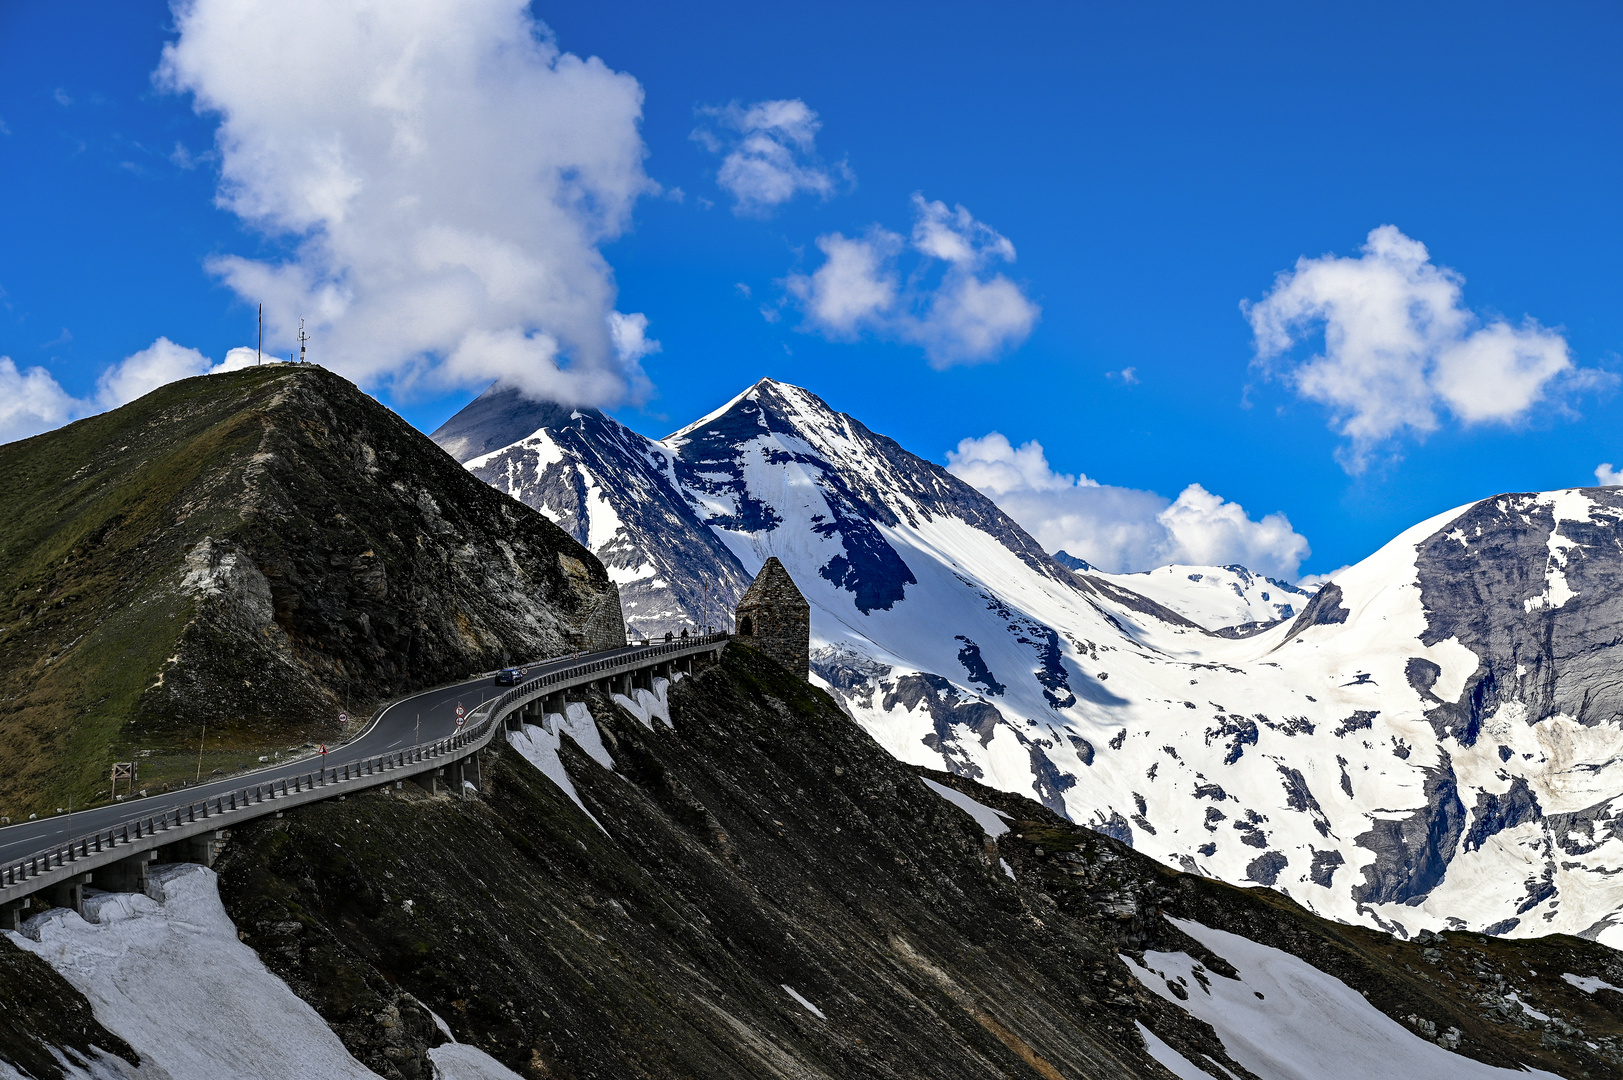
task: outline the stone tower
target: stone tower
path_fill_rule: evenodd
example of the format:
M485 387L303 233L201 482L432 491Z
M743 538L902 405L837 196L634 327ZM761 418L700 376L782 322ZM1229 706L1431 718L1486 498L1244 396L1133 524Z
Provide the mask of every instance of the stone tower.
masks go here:
M754 648L778 661L803 680L809 676L810 607L777 557L770 557L737 605L735 639Z

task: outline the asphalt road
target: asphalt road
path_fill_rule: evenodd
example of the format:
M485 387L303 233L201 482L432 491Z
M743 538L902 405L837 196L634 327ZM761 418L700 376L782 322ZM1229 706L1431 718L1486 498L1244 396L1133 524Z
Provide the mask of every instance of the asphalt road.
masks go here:
M167 793L0 827L0 864L32 855L68 840L235 791L310 773L321 767L320 758L308 757L272 765ZM495 684L492 676L487 675L413 694L389 706L360 736L348 743L330 747L326 760L330 766L387 754L422 743L431 743L455 733L456 725L455 709L460 703L470 715L479 705L511 688ZM529 664L528 679L583 663L637 651L644 646L629 647Z

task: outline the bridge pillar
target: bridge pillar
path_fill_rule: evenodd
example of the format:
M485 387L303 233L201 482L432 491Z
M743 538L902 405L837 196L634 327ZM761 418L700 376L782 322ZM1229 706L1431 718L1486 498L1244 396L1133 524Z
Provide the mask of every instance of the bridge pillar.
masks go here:
M658 677L665 678L668 682L673 674L673 663L670 661L665 661L656 666L655 673Z
M74 874L65 880L40 891L49 907L71 908L83 916L83 887L89 882L91 874Z
M213 830L160 847L156 852L156 861L163 863L197 863L211 868L226 844L227 830Z
M90 876L90 883L95 887L108 892L121 893L145 893L150 863L157 858L157 851L148 851L136 854L93 871Z
M631 683L633 688L652 690L652 668L641 668L631 673Z
M444 768L436 768L425 772L417 774L410 779L425 790L430 795L436 794L440 789L440 778Z
M0 905L0 930L20 931L23 918L23 912L29 903L26 898Z

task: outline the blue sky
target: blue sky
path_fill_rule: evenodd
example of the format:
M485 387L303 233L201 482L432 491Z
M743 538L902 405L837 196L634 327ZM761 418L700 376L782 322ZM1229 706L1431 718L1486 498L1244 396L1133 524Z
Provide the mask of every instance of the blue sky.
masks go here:
M1610 53L1623 19L1615 5L1099 5L618 4L532 5L566 56L480 61L481 35L509 34L525 17L498 2L387 5L431 40L464 34L474 55L388 82L388 92L430 103L416 156L360 145L395 38L289 2L231 25L237 2L203 0L188 25L161 2L0 4L0 354L13 363L13 403L57 385L36 419L13 417L11 437L119 400L164 373L215 363L253 339L252 293L289 309L321 294L323 273L353 288L342 314L311 312L314 358L356 378L420 427L431 429L504 364L576 371L543 379L657 438L766 375L793 382L983 486L1051 547L1068 535L1081 556L1127 568L1203 554L1308 574L1353 562L1422 517L1495 492L1593 484L1600 463L1623 464L1619 434L1619 69ZM509 241L535 265L486 273L485 293L433 330L402 330L454 294L400 273L402 235L432 236L437 205L459 221L458 259L482 267ZM360 192L338 218L293 205L327 181L287 164L338 144ZM853 284L893 288L885 303L825 274L834 236L879 268ZM751 134L777 146L781 202L748 171ZM558 167L581 199L527 183L523 170ZM274 311L272 345L285 355L299 311ZM960 261L924 254L931 235L961 244ZM647 318L639 358L637 320L604 332L608 310ZM1398 240L1361 258L1372 229L1391 225ZM185 45L167 81L153 82L164 48ZM987 300L966 332L961 287ZM239 124L236 150L216 144L225 114ZM394 209L408 196L425 206L398 229ZM1259 365L1258 326L1282 333ZM240 168L223 198L221 168ZM1105 485L1083 491L1056 473Z

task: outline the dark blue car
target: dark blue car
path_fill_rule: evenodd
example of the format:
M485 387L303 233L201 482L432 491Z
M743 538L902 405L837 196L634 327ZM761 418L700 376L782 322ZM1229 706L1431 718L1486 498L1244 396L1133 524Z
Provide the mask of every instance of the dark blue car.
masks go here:
M514 685L520 682L522 674L521 669L517 668L504 668L495 675L494 682L498 685Z

